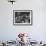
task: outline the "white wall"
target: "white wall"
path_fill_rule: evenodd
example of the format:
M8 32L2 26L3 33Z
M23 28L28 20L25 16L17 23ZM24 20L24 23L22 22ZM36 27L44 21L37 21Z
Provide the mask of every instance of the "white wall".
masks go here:
M46 40L46 1L44 0L17 0L13 5L6 0L0 0L0 40L12 40L10 39L14 40L17 36L18 33L21 32L26 32L31 34L31 38L34 40L41 41L39 40L44 40L42 41ZM24 10L22 9L27 10L25 9L30 10L32 9L33 11L33 25L31 26L14 26L13 23L13 10Z

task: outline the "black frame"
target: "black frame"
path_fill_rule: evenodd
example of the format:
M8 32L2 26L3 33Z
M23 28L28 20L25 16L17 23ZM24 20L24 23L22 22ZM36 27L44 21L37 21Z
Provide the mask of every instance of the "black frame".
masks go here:
M32 25L33 23L33 11L32 10L13 10L13 21L13 25ZM30 11L31 16L30 14L31 17L30 20L31 18L31 23L29 24L17 24L14 22L15 20L15 12L18 11L16 12L21 11L19 12L23 11L21 12L25 11L24 12Z

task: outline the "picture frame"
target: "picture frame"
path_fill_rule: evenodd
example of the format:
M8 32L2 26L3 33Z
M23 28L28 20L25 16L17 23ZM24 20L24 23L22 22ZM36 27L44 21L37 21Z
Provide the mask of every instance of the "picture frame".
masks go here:
M32 25L32 10L13 10L13 25Z

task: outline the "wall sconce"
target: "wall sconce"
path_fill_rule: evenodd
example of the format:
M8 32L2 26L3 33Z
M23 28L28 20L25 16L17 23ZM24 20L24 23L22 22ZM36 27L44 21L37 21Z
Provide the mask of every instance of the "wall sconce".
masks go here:
M12 4L17 1L14 0L8 0L8 2L11 2Z

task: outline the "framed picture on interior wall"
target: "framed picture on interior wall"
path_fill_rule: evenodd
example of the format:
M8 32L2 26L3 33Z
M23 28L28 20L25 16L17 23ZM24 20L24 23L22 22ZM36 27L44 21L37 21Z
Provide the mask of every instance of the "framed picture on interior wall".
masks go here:
M30 25L28 24L32 25L32 10L13 10L13 24L16 25Z

